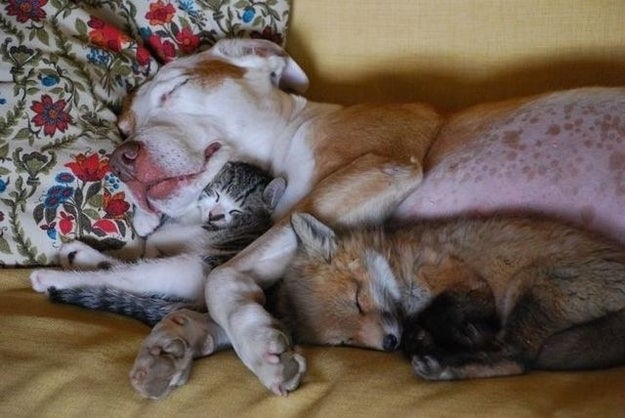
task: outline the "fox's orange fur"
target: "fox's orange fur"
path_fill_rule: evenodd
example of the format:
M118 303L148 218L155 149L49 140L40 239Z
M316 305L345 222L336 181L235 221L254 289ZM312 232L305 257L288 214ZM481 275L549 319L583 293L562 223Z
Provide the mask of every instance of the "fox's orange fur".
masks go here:
M343 344L389 350L396 349L405 326L404 342L418 374L429 379L450 379L522 373L532 367L564 369L607 367L625 363L625 247L610 240L560 223L537 218L503 217L464 219L419 223L397 228L381 227L334 231L309 215L293 215L292 224L299 241L299 249L279 291L279 307L300 343Z

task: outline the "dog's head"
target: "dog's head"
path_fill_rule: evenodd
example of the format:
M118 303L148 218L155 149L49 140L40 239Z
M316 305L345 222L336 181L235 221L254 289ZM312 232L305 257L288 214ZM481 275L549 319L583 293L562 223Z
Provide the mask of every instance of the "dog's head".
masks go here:
M298 239L298 250L277 290L276 303L278 313L299 342L332 345L348 345L390 351L398 347L401 335L400 289L387 260L354 230L337 233L308 214L293 214L291 223Z
M270 141L280 133L283 121L287 121L293 98L286 90L301 92L306 89L308 80L301 68L278 46L268 41L246 39L220 40L210 49L199 54L177 60L163 67L152 80L147 82L128 98L118 120L118 127L128 138L111 155L111 167L127 185L138 209L134 225L145 224L145 218L158 219L162 213L176 217L196 200L204 187L228 160L241 159L267 168L271 155ZM149 222L139 233L151 232L149 225L157 226L158 222Z

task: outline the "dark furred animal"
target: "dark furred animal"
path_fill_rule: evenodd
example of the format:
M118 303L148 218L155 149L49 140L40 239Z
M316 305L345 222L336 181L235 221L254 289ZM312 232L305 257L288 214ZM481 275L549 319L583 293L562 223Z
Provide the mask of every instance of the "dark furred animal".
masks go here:
M395 227L377 227L334 231L308 214L295 214L291 222L299 240L298 252L279 290L279 310L299 341L320 344L344 344L380 349L392 349L391 344L403 334L403 346L418 376L434 380L457 379L518 374L533 368L550 369L579 369L608 367L625 364L625 247L611 240L564 224L538 218L520 217L464 218L445 221L430 221Z

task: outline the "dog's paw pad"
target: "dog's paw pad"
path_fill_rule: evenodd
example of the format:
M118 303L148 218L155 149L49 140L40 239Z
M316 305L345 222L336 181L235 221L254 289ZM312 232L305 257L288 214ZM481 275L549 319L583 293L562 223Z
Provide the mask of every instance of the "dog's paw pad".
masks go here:
M276 329L268 328L262 334L256 337L263 342L254 348L263 348L262 352L252 353L248 352L245 354L246 358L256 355L258 356L256 361L252 362L254 371L264 385L268 388L275 394L284 396L298 387L306 370L306 365L305 358L291 349L289 338L282 332Z

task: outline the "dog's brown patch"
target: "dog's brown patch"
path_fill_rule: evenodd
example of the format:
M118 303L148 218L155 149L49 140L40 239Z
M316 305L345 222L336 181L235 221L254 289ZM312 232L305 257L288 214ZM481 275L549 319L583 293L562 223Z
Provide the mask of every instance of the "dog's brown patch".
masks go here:
M220 86L226 78L239 79L245 75L245 69L223 61L212 59L214 60L206 60L198 62L195 66L187 70L187 75L194 77L197 77L203 88Z
M131 109L132 103L136 94L137 89L134 89L125 97L122 103L122 109L117 121L118 127L122 130L124 134L129 135L133 134L136 129L136 117L135 113Z

